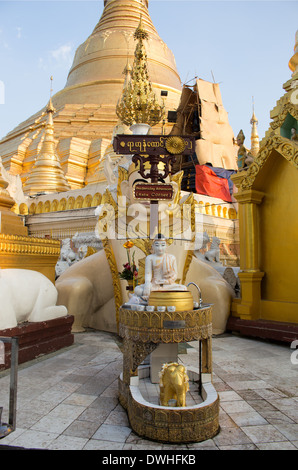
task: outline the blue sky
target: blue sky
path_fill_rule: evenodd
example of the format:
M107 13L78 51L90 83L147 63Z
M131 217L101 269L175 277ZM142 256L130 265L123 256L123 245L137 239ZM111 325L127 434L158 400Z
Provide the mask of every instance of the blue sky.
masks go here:
M255 112L259 121L259 137L263 138L270 122L270 111L284 92L282 85L292 76L287 64L293 53L295 33L298 28L298 1L249 1L149 0L149 11L153 22L160 36L174 53L182 84L188 81L191 85L195 76L210 81L219 82L224 106L229 115L229 120L235 135L242 129L246 137L245 145L250 146L250 120L252 113L252 97L254 97ZM4 136L21 122L40 110L48 101L50 93L50 76L53 75L53 95L63 88L77 47L91 34L103 11L103 0L96 0L8 1L0 1L0 137Z

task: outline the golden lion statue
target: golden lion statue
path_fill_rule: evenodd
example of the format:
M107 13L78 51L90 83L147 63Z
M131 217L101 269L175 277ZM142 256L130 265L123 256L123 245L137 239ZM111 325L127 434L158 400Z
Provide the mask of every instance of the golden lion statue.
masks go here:
M168 401L174 398L177 402L177 407L186 407L186 393L189 389L189 379L186 373L186 368L182 365L174 362L164 364L160 373L159 372L160 382L159 384L160 388L160 402L162 406L169 406Z

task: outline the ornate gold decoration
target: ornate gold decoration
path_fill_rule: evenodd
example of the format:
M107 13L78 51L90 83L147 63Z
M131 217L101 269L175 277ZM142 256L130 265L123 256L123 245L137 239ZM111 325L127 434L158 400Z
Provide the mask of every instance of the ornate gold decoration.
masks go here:
M31 269L40 272L50 279L54 283L55 281L55 266L59 258L60 252L60 240L55 240L15 235L9 235L1 233L0 236L0 264L1 268L20 269Z
M13 235L0 234L0 253L22 254L23 255L27 254L46 255L55 255L59 256L60 252L60 240L41 239L39 238L21 236Z
M128 172L128 178L132 173L136 172L139 172L140 170L140 162L136 163L138 164L132 163L130 166ZM144 170L146 170L150 171L151 167L151 165L149 161L145 161L144 164ZM165 163L161 161L158 164L158 170L163 171L164 171L165 167Z
M113 283L115 300L116 314L116 323L118 329L119 321L119 307L123 304L123 300L119 276L117 265L114 253L111 244L108 239L102 239L103 247L110 267Z
M191 263L194 255L193 251L189 250L188 250L184 266L183 271L182 280L182 284L185 284L186 280L186 277Z
M213 403L204 407L195 407L191 409L185 408L181 408L174 411L171 409L162 409L137 402L129 389L119 379L120 401L124 408L127 408L131 426L135 433L142 437L159 442L183 443L200 442L214 437L219 432L219 401L218 397Z
M166 147L167 151L171 154L181 154L185 149L185 143L184 139L178 136L172 136L166 139Z
M141 250L146 256L151 253L152 248L153 240L146 238L147 239L143 239L136 238L134 241L135 246Z
M288 114L292 115L297 121L298 119L298 107L289 101L290 102L285 102L290 98L286 95L280 99L278 103L282 108L279 113L275 116L273 120L270 124L271 129L274 130L274 131L282 126Z
M118 166L118 174L117 191L117 198L121 196L122 196L121 185L122 181L124 181L128 180L128 171L124 168L120 166Z
M88 245L87 250L85 257L86 258L96 253L97 252L96 249L92 248L94 247L89 246Z
M125 70L126 78L122 95L116 107L116 113L123 123L129 126L135 123L145 123L153 126L157 124L162 120L164 113L164 107L160 105L157 101L156 95L153 91L147 68L147 55L143 41L148 39L149 34L144 30L141 17L139 25L134 34L134 37L137 42L134 62L132 70Z
M298 168L298 144L294 141L288 139L278 135L274 135L266 139L263 143L258 155L254 161L246 172L244 177L241 181L239 188L243 191L244 190L251 189L256 178L259 172L264 165L273 150L280 154L297 168Z
M181 196L181 186L184 173L184 171L179 171L181 172L176 173L171 177L171 181L177 184L178 187L177 190L175 197L173 201L173 204L178 204Z
M159 343L174 343L194 341L201 339L211 338L212 334L212 306L197 310L190 310L179 312L155 312L137 311L119 308L119 332L120 336L132 341ZM176 329L174 328L175 322L185 322L185 327ZM164 328L164 322L173 322L173 328Z
M119 401L127 411L132 429L140 436L153 440L163 442L199 442L214 437L219 429L219 399L216 392L208 404L199 404L192 407L180 407L175 410L139 401L137 396L134 392L134 387L130 387L130 380L137 372L137 368L148 354L153 351L160 342L183 342L198 339L202 340L202 372L212 374L211 353L212 321L212 307L197 310L181 312L142 312L123 309L119 311L120 328L119 332L123 339L123 377L119 379ZM164 321L185 321L185 328L170 329L164 328Z

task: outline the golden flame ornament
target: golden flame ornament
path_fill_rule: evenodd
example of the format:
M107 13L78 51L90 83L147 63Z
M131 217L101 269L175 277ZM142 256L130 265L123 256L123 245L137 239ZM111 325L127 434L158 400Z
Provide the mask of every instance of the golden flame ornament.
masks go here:
M116 113L120 120L126 125L130 126L137 123L144 123L153 126L157 124L163 119L165 111L163 106L158 103L157 98L153 90L149 77L147 66L147 56L143 40L147 40L149 36L143 27L141 17L139 25L134 34L134 39L137 40L134 63L132 68L125 67L124 73L126 76L122 95L116 107Z

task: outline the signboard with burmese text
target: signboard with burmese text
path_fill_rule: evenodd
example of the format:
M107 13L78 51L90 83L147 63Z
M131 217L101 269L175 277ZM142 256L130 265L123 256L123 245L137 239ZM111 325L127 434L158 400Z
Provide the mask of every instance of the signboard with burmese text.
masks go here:
M190 137L186 137L155 135L150 136L138 135L116 135L113 142L114 152L125 155L143 154L152 155L160 155L177 154L190 155L194 153L194 138Z
M145 183L139 183L135 184L134 189L134 198L142 200L173 200L173 188L172 184L158 183L152 184L154 183L149 183L143 182Z

